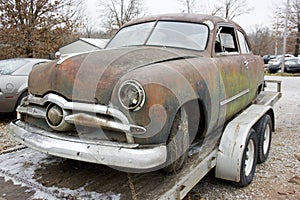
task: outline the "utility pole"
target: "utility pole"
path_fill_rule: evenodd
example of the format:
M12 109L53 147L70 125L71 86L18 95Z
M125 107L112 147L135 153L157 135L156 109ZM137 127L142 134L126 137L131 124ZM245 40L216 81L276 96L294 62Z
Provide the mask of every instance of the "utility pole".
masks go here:
M289 12L289 0L287 0L286 13L285 22L284 35L283 50L282 60L281 69L281 73L284 73L285 63L286 46L287 36L287 27Z
M279 9L278 6L275 12L276 18L276 25L275 29L276 27L276 31L275 34L276 32L275 39L275 54L277 57L278 53L278 38L279 36L278 31L279 17Z

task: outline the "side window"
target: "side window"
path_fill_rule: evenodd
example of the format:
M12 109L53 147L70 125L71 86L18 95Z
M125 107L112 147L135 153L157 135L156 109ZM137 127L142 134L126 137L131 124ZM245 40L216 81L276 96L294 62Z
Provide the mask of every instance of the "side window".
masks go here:
M251 51L247 42L245 38L244 34L239 31L237 31L239 43L240 45L240 49L242 54L249 54Z
M218 29L215 42L215 52L220 55L233 54L237 54L238 52L237 40L236 39L234 28L230 27L222 27L222 26L218 28Z

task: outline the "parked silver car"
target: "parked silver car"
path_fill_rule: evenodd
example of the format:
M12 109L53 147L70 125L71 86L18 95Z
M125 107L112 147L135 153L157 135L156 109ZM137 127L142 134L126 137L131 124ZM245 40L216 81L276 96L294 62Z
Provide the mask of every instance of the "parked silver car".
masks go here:
M22 98L26 96L28 84L27 85L28 80L28 76L32 69L39 64L51 61L46 59L22 58L17 58L15 59L0 60L0 113L14 112L15 109L19 104Z
M270 73L277 73L280 69L281 71L282 55L278 55L278 56L275 57L277 58L270 59L268 63L268 69ZM293 55L289 54L285 54L285 59L291 58L295 57Z

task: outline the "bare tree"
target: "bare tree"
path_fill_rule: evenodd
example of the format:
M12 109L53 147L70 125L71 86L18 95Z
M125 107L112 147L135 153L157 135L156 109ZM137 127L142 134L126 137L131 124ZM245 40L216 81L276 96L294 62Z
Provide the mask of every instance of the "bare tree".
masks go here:
M118 29L127 22L133 19L141 16L144 12L142 6L143 0L99 0L99 5L102 13L102 17L104 17L105 25L108 30L108 31L113 32Z
M46 57L57 50L60 45L64 44L66 36L68 36L73 32L76 27L75 18L76 20L76 12L77 4L72 0L58 0L54 1L50 0L0 0L0 16L1 20L0 25L0 50L0 58L23 57Z
M291 7L290 11L291 15L289 19L290 23L291 37L292 43L294 40L295 44L294 55L297 56L300 54L299 48L300 46L300 0L293 0L291 3Z
M290 2L288 15L287 32L287 37L286 52L289 53L296 55L294 56L299 56L300 50L299 51L300 41L300 0L293 0ZM284 8L278 8L278 9L275 13L277 19L275 24L273 26L274 30L277 34L278 37L281 37L283 34L285 22L286 13ZM286 7L286 5L283 6Z
M189 13L194 13L197 6L197 0L178 0L185 8L183 12L187 11L185 12Z
M275 46L276 45L275 43L274 36L271 30L267 27L256 25L254 30L249 34L248 34L252 49L252 50L255 55L265 55L274 54Z
M93 17L89 16L84 16L82 20L83 20L81 26L83 30L83 35L85 35L85 37L90 38L91 38L95 31L94 29L96 25L96 21Z
M77 20L80 24L80 26L78 29L78 30L80 37L85 37L89 38L96 37L97 34L100 30L101 29L100 20L97 19L98 16L90 9L88 3L90 2L87 0L83 0L85 1L81 1L82 3L80 7L81 9L81 13L78 14L82 17L81 18Z
M217 2L219 3L215 5L213 10L211 12L212 15L217 15L225 18L231 20L239 16L246 14L248 14L254 8L249 7L247 3L247 0L220 0Z

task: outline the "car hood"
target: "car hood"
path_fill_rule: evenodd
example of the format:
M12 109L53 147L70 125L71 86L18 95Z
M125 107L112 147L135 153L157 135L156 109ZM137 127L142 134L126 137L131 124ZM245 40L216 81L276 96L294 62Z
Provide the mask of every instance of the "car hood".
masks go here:
M58 93L69 100L94 103L105 105L109 104L112 92L119 79L125 74L135 69L157 63L165 62L178 59L184 59L198 57L199 55L192 51L174 49L147 47L127 47L129 48L110 49L97 51L78 55L58 61L42 65L36 68L31 72L29 80L29 91L33 94L41 96L47 93L52 92Z

